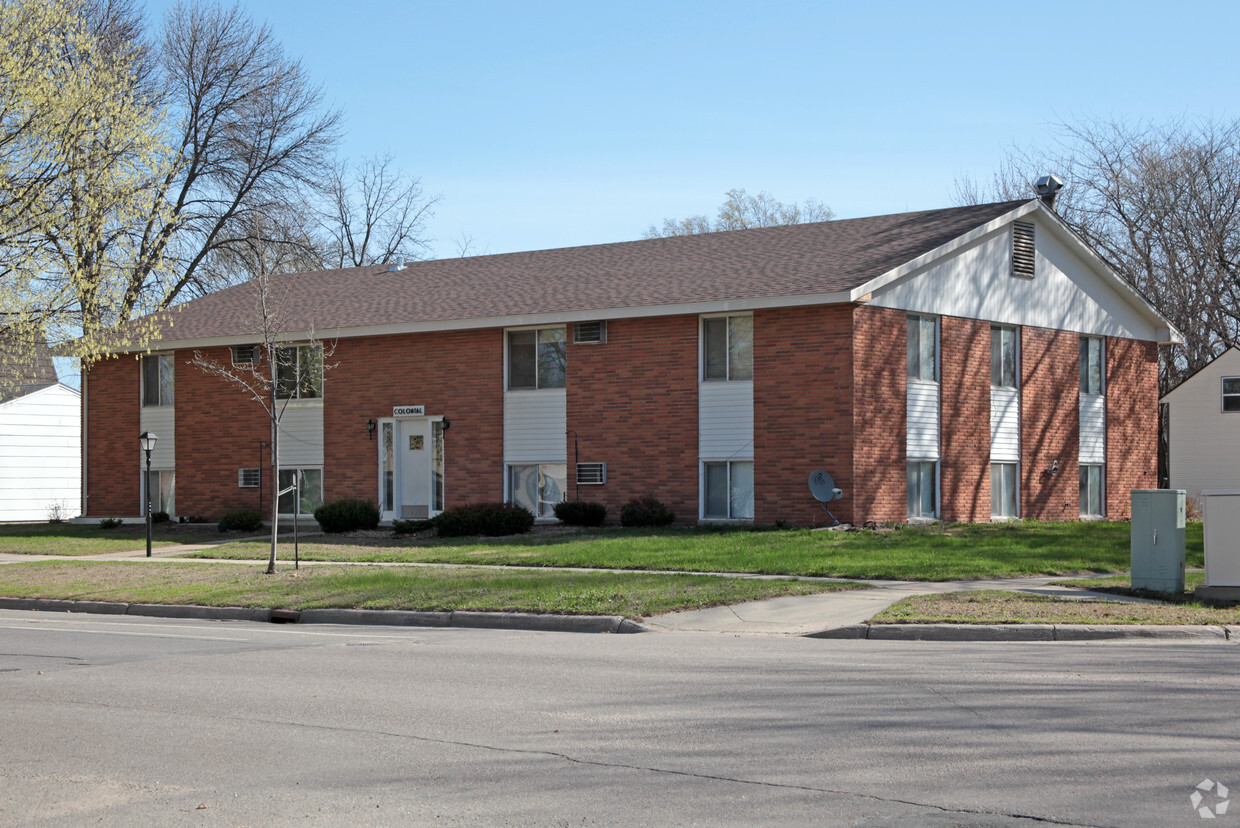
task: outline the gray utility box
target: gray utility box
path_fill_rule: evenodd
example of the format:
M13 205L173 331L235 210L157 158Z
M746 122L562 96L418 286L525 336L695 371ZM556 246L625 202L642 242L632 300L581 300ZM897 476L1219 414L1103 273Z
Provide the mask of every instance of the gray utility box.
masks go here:
M1204 522L1205 586L1209 588L1240 588L1240 490L1202 490L1201 495Z
M1131 491L1131 582L1133 588L1168 593L1180 594L1184 592L1185 563L1186 490L1148 489Z

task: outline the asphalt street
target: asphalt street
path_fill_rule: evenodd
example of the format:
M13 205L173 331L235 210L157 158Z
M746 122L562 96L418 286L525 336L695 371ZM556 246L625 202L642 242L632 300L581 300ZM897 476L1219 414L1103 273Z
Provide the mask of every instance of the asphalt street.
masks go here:
M679 632L621 636L485 630L259 624L2 611L0 623L0 825L23 825L941 825L1076 824L1112 826L1202 824L1189 796L1207 779L1240 789L1240 653L1232 643L1064 642L1006 643L857 641ZM1217 810L1223 802L1214 786L1199 805ZM1240 804L1210 824L1240 823Z

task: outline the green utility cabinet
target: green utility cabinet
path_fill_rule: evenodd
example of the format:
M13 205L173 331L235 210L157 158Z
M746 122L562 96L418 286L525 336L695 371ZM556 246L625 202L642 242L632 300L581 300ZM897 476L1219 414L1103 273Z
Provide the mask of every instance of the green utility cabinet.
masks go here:
M1184 592L1185 565L1186 491L1167 489L1131 490L1131 582L1133 588L1167 593L1180 594Z

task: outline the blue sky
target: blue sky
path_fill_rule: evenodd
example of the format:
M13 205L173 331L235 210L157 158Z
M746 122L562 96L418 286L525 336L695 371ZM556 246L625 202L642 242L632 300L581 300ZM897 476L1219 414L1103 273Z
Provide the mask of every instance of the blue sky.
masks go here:
M470 235L476 252L494 253L633 239L662 218L713 212L731 187L768 191L782 201L818 198L844 217L948 206L957 176L988 179L1010 145L1045 145L1054 140L1051 124L1094 116L1132 121L1236 117L1240 54L1232 41L1240 26L1240 3L758 3L708 2L544 3L359 3L265 0L241 4L256 18L267 21L346 115L346 152L354 157L388 152L443 200L429 226L435 256L456 255L455 239ZM151 3L155 17L169 4Z

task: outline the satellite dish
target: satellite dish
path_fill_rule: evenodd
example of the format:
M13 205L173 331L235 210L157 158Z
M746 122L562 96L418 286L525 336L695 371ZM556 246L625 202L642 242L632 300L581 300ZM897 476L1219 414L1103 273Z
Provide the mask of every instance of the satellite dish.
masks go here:
M834 486L833 480L829 473L824 470L816 470L809 477L809 488L813 496L822 504L824 509L831 518L834 525L840 525L838 521L826 505L834 500L840 499L843 495L842 491Z

